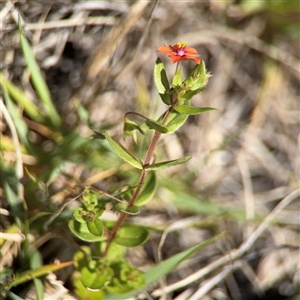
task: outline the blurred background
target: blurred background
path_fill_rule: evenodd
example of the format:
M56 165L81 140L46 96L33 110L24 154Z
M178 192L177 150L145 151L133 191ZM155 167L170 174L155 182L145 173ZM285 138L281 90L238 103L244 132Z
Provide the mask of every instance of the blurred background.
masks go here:
M131 110L156 118L167 108L160 100L153 83L153 68L158 55L164 61L169 78L174 74L175 67L167 56L159 55L156 50L160 45L171 45L183 41L197 49L212 76L206 89L193 99L193 105L217 108L214 112L190 117L185 125L175 134L163 136L156 153L158 161L174 159L187 155L194 157L186 164L158 172L159 186L153 200L144 207L142 215L133 218L137 223L142 222L154 229L148 242L142 247L129 251L128 255L133 264L145 270L155 263L159 256L165 259L224 230L224 236L179 267L162 282L148 291L154 300L161 296L160 288L176 284L242 244L281 200L299 187L300 102L299 97L300 66L299 61L299 0L183 1L19 1L11 0L0 3L1 72L19 87L38 105L21 50L17 24L19 19L49 86L54 103L63 121L63 129L59 138L46 126L31 120L24 113L24 121L28 129L28 142L39 150L31 152L21 145L23 166L27 169L21 182L24 187L24 196L31 217L43 212L55 212L60 204L73 195L75 184L92 185L105 191L112 192L129 182L134 184L139 174L126 165L101 141L92 139L93 130L109 130L110 134L143 157L147 140L139 136L141 142L137 146L129 139L122 141L123 114ZM281 211L240 260L240 266L220 279L199 298L195 293L209 280L221 273L223 266L182 286L175 287L164 299L299 299L300 274L299 269L299 244L300 240L299 213L299 196ZM41 221L32 224L32 234L45 262L52 262L56 259L70 260L79 243L69 232L65 220L70 218L75 202L51 225L47 233L41 231ZM18 180L12 170L16 160L11 133L2 115L1 122L1 194L3 211L10 210L2 184L6 180L17 186ZM13 243L6 251L12 255L1 258L1 265L18 269L19 244ZM56 274L61 288L71 298L70 270ZM2 216L0 223L2 232L12 225L11 216ZM186 61L181 64L186 75L194 67L193 62ZM30 300L30 290L20 286L16 292ZM168 235L157 251L161 235L166 228ZM33 182L28 174L38 178L38 184ZM106 218L113 218L108 211Z

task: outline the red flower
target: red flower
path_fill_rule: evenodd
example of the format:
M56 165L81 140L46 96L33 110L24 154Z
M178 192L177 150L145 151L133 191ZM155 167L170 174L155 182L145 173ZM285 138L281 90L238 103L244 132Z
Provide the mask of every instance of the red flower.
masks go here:
M162 46L157 49L157 51L166 54L171 58L172 62L173 63L181 61L187 59L195 61L198 64L200 64L201 60L199 55L196 49L190 47L186 47L187 43L185 42L179 42L173 46L169 45L169 47L165 46Z

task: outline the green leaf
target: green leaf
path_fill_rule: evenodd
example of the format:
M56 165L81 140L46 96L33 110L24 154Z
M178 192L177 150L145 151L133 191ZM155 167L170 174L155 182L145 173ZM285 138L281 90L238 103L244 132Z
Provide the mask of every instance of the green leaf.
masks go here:
M155 266L151 268L145 272L145 276L146 284L141 288L129 293L122 295L110 294L106 296L105 300L118 300L127 299L132 296L136 294L146 287L160 279L162 277L168 274L176 268L180 263L188 258L220 237L223 234L219 234L193 247L181 252L166 260L161 262Z
M192 158L192 156L186 156L181 158L169 161L167 161L159 163L152 164L145 167L145 169L155 170L159 170L174 166L184 163Z
M185 123L188 118L188 115L184 115L177 112L178 111L173 110L170 114L166 123L164 126L168 129L168 134L172 133L176 131ZM160 121L164 118L165 112L163 115L162 114L158 120L158 122L162 122Z
M128 163L135 167L139 169L143 169L142 162L127 149L117 141L113 138L109 136L106 132L103 132L104 135L111 147L118 156Z
M2 85L3 89L7 91L7 92L17 103L23 107L25 112L35 121L40 122L44 122L44 118L35 104L30 100L27 97L17 86L12 83L7 79L0 73L0 84Z
M157 184L156 176L155 172L152 171L147 174L147 175L144 183L137 199L136 200L134 204L137 206L141 206L145 204L151 200L156 190Z
M124 294L137 289L144 285L145 281L143 272L142 272L123 261L118 261L120 262L115 262L111 264L112 269L113 268L115 275L109 285L107 285L107 290L110 292L117 294Z
M19 28L20 40L22 49L26 62L31 74L31 79L34 87L47 113L47 114L51 121L53 125L57 127L61 124L61 120L52 101L48 87L44 79L28 42L24 34L19 22Z
M89 126L91 122L90 121L90 115L87 109L78 101L77 103L76 101L76 107L77 105L76 111L79 117L83 124L84 123L89 124Z
M162 125L159 122L152 120L149 119L145 121L145 124L151 129L153 129L161 133L167 133L168 131L168 129L166 127Z
M124 212L125 212L128 206L126 204L120 203L119 202L117 203L113 206L111 210L113 211Z
M171 99L169 94L168 96L168 92L170 89L169 82L167 77L164 65L160 58L159 57L156 61L154 69L154 82L157 90L163 102L168 105L171 105Z
M136 215L140 213L140 208L137 206L134 205L132 206L127 207L126 211L124 212L131 215Z
M93 221L88 221L87 224L88 229L93 235L101 237L102 235L103 237L104 230L104 226L102 222L99 218L97 218Z
M123 225L118 231L114 240L114 242L122 246L129 247L129 248L134 247L140 246L142 244L146 241L149 235L149 233L147 229L143 227L135 225Z
M204 61L202 60L200 64L198 64L195 66L190 74L183 83L183 89L184 93L182 93L182 95L186 100L190 100L193 96L201 92L206 86L208 82L208 80L210 76L206 71L206 69Z
M166 126L168 129L168 133L172 133L176 131L182 126L184 125L188 118L188 115L186 115L180 114L176 112L177 114L171 121L166 124ZM172 113L174 113L173 111Z
M81 223L73 219L70 219L68 223L69 228L73 234L79 238L80 239L87 242L93 242L102 241L106 239L104 236L97 236L91 233L87 225L87 223Z
M102 290L91 290L86 288L83 284L80 278L82 277L78 271L74 271L72 275L72 281L73 285L75 288L76 293L79 297L79 299L96 300L103 300L105 295L104 291Z
M125 137L130 136L137 144L137 131L138 131L142 134L144 134L144 132L137 123L136 123L132 121L127 118L126 118L124 123L123 132L123 137L125 140Z
M195 115L216 110L215 108L207 107L198 107L186 105L181 105L183 106L175 106L173 107L174 109L175 110L181 114Z
M117 244L113 242L112 242L106 255L106 258L110 261L122 261L125 259L124 257L127 250L126 248ZM101 244L101 243L102 242L98 243L100 256L103 253L104 243ZM95 249L97 246L98 245L95 245ZM96 255L98 255L97 253Z
M73 216L77 222L82 223L86 223L88 221L88 217L84 215L84 211L85 212L83 208L81 207L76 208L73 212Z
M82 199L82 200L86 206L87 207L91 206L91 207L95 208L94 207L98 205L98 201L97 196L94 191L88 191L87 193L83 194Z
M3 186L6 197L7 200L11 210L15 216L15 221L19 228L22 228L22 222L19 216L22 205L21 199L20 199L7 181L3 181Z
M113 277L114 273L112 268L110 268L108 263L94 260L88 262L88 265L83 267L79 270L81 274L81 280L84 286L88 288L93 290L97 290L101 289L111 281Z
M178 68L178 69L175 74L172 81L172 87L180 86L182 83L182 76L181 74L182 68Z

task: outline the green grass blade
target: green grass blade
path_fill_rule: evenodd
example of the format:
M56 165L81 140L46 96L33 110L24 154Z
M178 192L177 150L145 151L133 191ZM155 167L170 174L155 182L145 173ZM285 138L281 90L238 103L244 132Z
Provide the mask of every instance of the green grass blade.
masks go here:
M217 235L216 235L209 239L197 245L179 253L155 266L150 269L145 273L145 277L147 285L148 285L156 281L162 277L168 274L173 270L183 261L189 257L194 254L214 241L222 235L222 233Z
M67 261L69 262L65 262L57 264L52 264L46 265L37 269L25 271L20 274L16 275L15 282L14 280L13 286L16 286L20 284L31 280L38 277L45 275L50 272L53 272L71 265L75 262L72 261Z
M14 213L15 217L15 221L19 228L22 228L22 223L20 217L19 217L21 213L21 207L22 203L20 199L19 199L17 195L7 181L3 181L3 186L8 203L12 212Z
M17 86L12 83L0 73L0 83L2 86L3 90L6 90L9 95L19 104L23 107L25 112L35 121L39 122L43 122L44 118L41 114L39 110L33 102L26 97L22 90L20 90Z
M53 103L50 94L48 87L43 77L40 69L36 61L32 51L28 42L23 32L20 23L19 25L19 29L21 45L24 56L29 70L30 70L31 78L34 87L47 113L47 114L51 121L53 125L57 127L61 124L61 120Z
M41 255L39 251L35 250L30 257L30 265L31 269L35 269L39 268L43 266L43 260ZM33 280L36 292L37 298L39 300L45 299L44 298L44 288L42 280L39 278L34 278Z
M24 299L18 296L10 291L7 293L7 296L9 296L9 299L16 300L24 300Z
M124 294L123 295L109 294L105 297L105 300L119 300L126 299L134 295L139 292L147 286L151 284L159 279L164 276L168 274L173 270L183 261L220 237L223 234L221 233L193 247L181 252L153 267L146 271L145 276L146 284L142 288L130 293Z
M12 101L9 96L6 90L6 88L3 88L3 96L6 104L7 110L8 110L16 128L20 140L28 149L28 141L27 136L28 132L28 128L26 124L23 120L21 115L20 112L16 106Z

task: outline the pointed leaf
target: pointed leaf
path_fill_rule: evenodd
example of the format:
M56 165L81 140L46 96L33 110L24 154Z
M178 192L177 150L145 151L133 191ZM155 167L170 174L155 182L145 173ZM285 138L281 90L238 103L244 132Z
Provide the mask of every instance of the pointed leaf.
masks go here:
M215 108L207 107L199 107L184 105L180 106L175 106L173 107L174 109L175 110L181 114L195 115L200 114L207 112L216 110Z
M178 129L184 125L188 118L188 115L178 114L180 113L174 112L172 113L177 113L177 115L172 119L173 120L167 123L169 124L166 124L167 129L168 127L168 132L169 134L174 132L178 130Z
M180 86L182 83L182 76L181 74L182 68L178 68L178 69L175 74L172 81L172 87Z
M185 163L187 161L191 159L193 157L191 156L185 156L185 157L169 161L167 161L159 163L152 164L145 167L145 169L156 170L164 169L170 167Z
M142 162L127 149L117 141L113 138L109 136L106 132L103 132L104 135L111 147L118 156L120 157L128 163L135 167L139 169L143 169Z
M206 69L204 61L202 60L200 64L195 66L190 74L186 79L183 84L184 95L182 95L186 100L190 100L193 96L200 93L206 86L208 82L208 80L210 76L206 71Z
M161 133L167 133L168 131L168 129L164 126L159 123L159 122L152 120L149 119L145 121L146 125L151 129L153 129Z
M160 58L159 57L156 61L154 69L154 82L158 92L159 93L162 100L165 104L169 105L171 104L171 100L169 95L166 93L168 92L170 88L169 84L164 65Z
M184 115L177 112L178 111L173 110L170 114L166 124L164 125L167 129L168 130L167 132L168 134L172 133L176 131L185 123L188 118L188 115ZM158 120L158 122L162 122L161 121L164 117L165 114L163 114Z
M134 204L137 206L140 206L145 204L152 199L153 196L156 190L156 187L157 185L155 172L152 172L152 171L147 174L146 179L144 183L140 193Z

